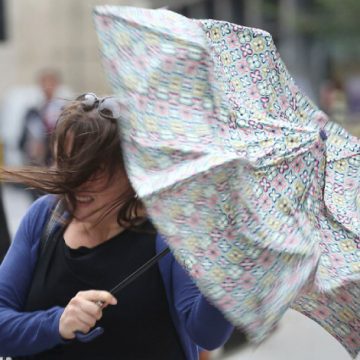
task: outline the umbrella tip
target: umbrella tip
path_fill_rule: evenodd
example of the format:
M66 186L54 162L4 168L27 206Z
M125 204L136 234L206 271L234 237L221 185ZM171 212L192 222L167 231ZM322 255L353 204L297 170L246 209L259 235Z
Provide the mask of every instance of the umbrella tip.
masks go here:
M327 140L328 137L325 131L324 130L320 130L320 137L323 141Z

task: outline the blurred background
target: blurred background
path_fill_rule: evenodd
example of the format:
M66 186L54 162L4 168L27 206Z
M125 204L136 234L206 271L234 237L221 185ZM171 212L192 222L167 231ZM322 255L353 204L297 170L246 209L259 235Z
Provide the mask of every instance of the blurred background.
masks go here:
M152 0L115 1L111 0L0 0L0 163L11 166L27 164L48 164L47 133L53 126L64 99L68 99L87 91L103 94L111 92L101 65L97 40L93 25L91 12L94 5L111 4L156 8L165 6L186 16L194 18L212 18L264 29L271 33L283 59L300 87L335 121L340 123L352 133L360 137L360 17L360 0ZM351 358L340 345L314 323L293 311L289 311L273 336L256 350L241 347L242 338L235 334L225 348L204 358L261 360L312 359L346 360ZM9 231L12 236L24 212L36 195L15 186L6 186L3 190L3 199ZM0 228L4 229L5 223L1 220Z
M68 97L90 90L100 94L110 92L99 58L97 40L92 21L91 10L95 4L121 4L155 8L165 6L186 16L196 18L213 18L264 29L272 34L281 55L298 84L321 108L329 113L336 121L341 122L354 133L360 134L357 128L360 121L360 24L358 20L360 13L360 0L154 0L135 0L131 1L111 0L64 0L60 1L42 0L0 0L0 110L1 140L5 147L4 154L6 164L21 164L23 160L19 147L27 109L38 106L45 100L41 88L40 79L44 71L56 73L56 96Z

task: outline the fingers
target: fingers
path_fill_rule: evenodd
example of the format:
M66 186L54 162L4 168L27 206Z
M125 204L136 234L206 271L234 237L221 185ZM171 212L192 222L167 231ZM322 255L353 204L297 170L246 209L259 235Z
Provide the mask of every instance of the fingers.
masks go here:
M103 307L92 301L84 299L86 300L82 301L78 301L80 302L78 304L84 314L86 314L92 317L97 320L97 321L101 319L102 315L102 311Z
M104 304L109 305L107 304L115 305L117 304L117 300L111 293L107 291L97 290L90 290L86 291L81 291L76 295L81 298L92 301L93 302L101 302Z
M103 308L110 304L114 306L117 302L116 298L110 293L106 291L96 290L90 290L88 291L82 291L77 293L75 297L71 299L60 318L59 329L60 335L65 339L74 339L76 331L87 333L94 327L97 321L101 319Z
M84 333L88 333L95 325L97 321L95 318L85 313L80 313L78 314L78 318L79 326L80 326L78 330Z
M86 323L88 322L84 322L80 319L78 319L77 322L76 326L76 330L73 332L75 336L75 332L80 332L86 334L93 328L96 322L95 321L92 325L92 322Z

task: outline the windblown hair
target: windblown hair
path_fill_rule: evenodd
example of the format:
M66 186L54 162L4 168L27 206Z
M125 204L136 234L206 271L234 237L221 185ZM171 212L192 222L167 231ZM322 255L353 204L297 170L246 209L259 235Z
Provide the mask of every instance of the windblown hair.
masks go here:
M81 102L76 100L70 102L64 109L58 119L56 127L52 135L51 147L54 163L50 168L44 167L25 167L16 170L8 169L2 169L0 173L0 179L4 181L20 183L44 193L57 194L60 200L65 200L66 207L72 217L76 204L74 193L78 187L104 170L111 176L120 168L124 169L119 133L116 121L102 117L96 108L88 111ZM134 227L142 219L137 214L141 203L135 196L135 192L131 189L122 194L120 198L115 199L106 209L107 213L120 206L117 219L120 225L126 224Z

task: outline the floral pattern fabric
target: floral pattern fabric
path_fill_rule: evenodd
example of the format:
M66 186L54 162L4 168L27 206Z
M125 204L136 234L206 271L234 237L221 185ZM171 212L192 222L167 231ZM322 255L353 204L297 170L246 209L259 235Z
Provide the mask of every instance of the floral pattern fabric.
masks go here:
M360 141L329 120L296 86L280 57L270 35L264 31L213 20L192 20L169 11L105 6L95 9L95 22L100 41L105 69L114 90L123 104L124 111L119 123L127 172L136 191L143 201L154 223L167 240L178 261L187 269L201 290L224 314L233 324L245 330L251 343L259 343L267 337L290 306L316 321L340 341L354 358L360 349L360 286L360 240L359 207Z

